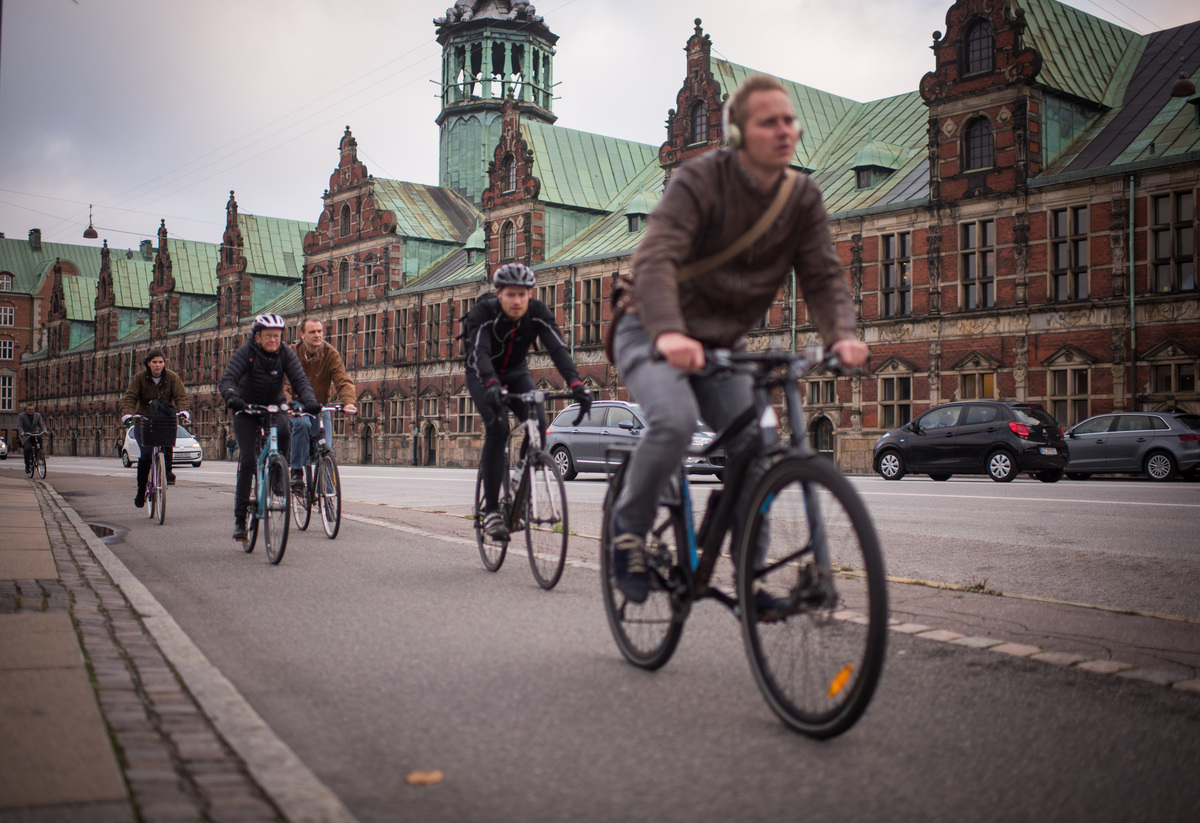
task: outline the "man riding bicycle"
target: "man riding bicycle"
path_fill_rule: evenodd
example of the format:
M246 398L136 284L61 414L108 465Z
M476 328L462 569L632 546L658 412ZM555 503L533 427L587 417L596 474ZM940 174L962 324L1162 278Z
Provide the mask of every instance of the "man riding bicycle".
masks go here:
M135 414L144 418L150 418L152 401L159 401L160 406L170 406L175 411L167 418L174 427L176 419L175 413L181 414L185 420L190 418L189 407L190 401L183 383L178 374L165 367L165 354L162 349L154 348L149 351L143 361L145 368L132 377L125 392L122 403L122 424L128 422ZM141 427L134 427L133 436L139 448L139 457L137 465L137 482L134 504L138 509L144 506L146 485L149 474L153 449L149 447L143 447ZM176 479L172 471L173 447L165 446L160 448L164 454L168 485L173 485Z
M585 414L590 409L591 393L583 384L550 309L541 301L532 296L536 281L533 269L521 263L509 263L497 269L493 276L494 293L483 295L462 322L467 367L466 384L485 427L485 439L481 457L485 500L483 529L493 539L504 540L509 533L497 505L504 469L504 447L510 432L507 413L510 407L521 420L528 413L519 395L536 389L526 362L526 355L531 345L537 340L550 357ZM544 409L538 409L540 425L544 432L546 425Z
M705 348L738 347L770 306L793 266L811 319L826 342L847 367L865 363L869 350L855 335L855 319L848 281L834 252L828 217L817 184L790 169L801 130L787 92L778 80L760 75L748 78L726 103L725 134L729 146L689 161L674 174L633 257L633 287L615 328L614 351L620 378L648 417L648 429L631 459L612 525L615 577L620 588L633 602L645 602L650 584L644 557L645 542L662 490L684 456L698 417L719 431L753 406L751 379L746 374L702 376ZM757 427L751 426L726 450L744 466L759 445ZM757 234L741 251L720 261L723 251ZM681 268L694 262L697 273L682 283ZM774 217L758 232L756 223L774 209Z
M44 419L40 412L36 411L33 402L28 402L24 410L18 417L18 436L23 448L26 472L29 472L36 443L40 444L41 435L46 431Z
M355 384L346 371L343 360L336 348L323 340L323 322L315 317L305 317L300 326L301 339L292 347L298 357L318 401L323 405L329 402L331 389L335 390L344 412L353 415L357 413ZM291 482L294 488L302 488L304 483L303 469L308 464L311 451L311 441L319 439L321 431L317 418L305 417L292 418L292 439L290 456ZM331 412L323 411L321 416L327 447L333 449ZM290 384L284 388L290 398Z
M238 444L239 457L235 495L235 515L234 540L245 541L247 536L245 522L251 484L258 454L255 448L255 438L262 421L256 417L235 414L251 404L262 405L281 404L285 402L283 386L286 377L308 413L315 415L322 411L296 353L281 343L286 321L279 314L261 314L253 322L251 339L234 352L217 389L234 415L232 427ZM291 430L286 413L280 411L274 417L280 453L288 454Z

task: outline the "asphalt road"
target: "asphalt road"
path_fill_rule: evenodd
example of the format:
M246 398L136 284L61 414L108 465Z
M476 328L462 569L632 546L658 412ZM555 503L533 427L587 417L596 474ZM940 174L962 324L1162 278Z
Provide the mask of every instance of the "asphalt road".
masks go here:
M1105 821L1200 819L1200 697L1154 686L893 634L881 689L863 720L842 738L820 743L787 732L769 712L753 684L733 615L714 603L696 606L673 661L654 674L624 664L608 634L588 537L604 484L587 479L569 484L573 521L572 566L553 593L538 590L522 554L513 553L496 575L482 570L466 519L427 513L469 510L473 472L346 467L347 519L336 542L317 532L293 533L282 565L270 567L260 551L247 556L230 540L232 471L228 463L181 469L162 528L131 507L133 475L113 460L52 458L50 480L84 519L118 528L109 545L270 725L361 820L672 820ZM891 574L961 583L986 577L988 588L1198 617L1195 556L1200 484L1086 483L885 481L856 478L880 527ZM409 786L405 774L442 768L447 778L433 787Z

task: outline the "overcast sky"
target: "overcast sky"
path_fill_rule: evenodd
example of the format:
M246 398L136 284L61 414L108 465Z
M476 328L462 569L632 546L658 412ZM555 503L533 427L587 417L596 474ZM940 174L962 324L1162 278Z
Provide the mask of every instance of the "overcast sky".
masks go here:
M174 237L219 243L228 193L234 189L242 212L316 222L346 124L358 140L359 156L374 176L437 184L439 48L432 19L446 12L443 0L0 0L0 233L21 239L38 227L47 241L131 247L155 235L161 217ZM558 125L658 145L665 139L664 121L686 74L684 47L698 16L717 56L861 102L916 90L923 74L932 69L932 31L944 29L949 0L544 0L535 6L559 40L555 62ZM1195 0L1070 0L1070 5L1143 34L1200 19ZM100 240L81 239L93 203Z

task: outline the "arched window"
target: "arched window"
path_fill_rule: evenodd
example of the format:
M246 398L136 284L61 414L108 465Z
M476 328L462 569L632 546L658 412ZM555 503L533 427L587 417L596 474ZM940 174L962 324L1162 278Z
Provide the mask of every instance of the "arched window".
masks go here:
M502 162L502 171L503 189L506 193L517 189L517 168L515 158L510 154L505 156Z
M340 214L340 236L345 237L350 235L351 210L348 204L342 207Z
M689 111L689 144L703 143L708 141L708 111L707 104L703 101L696 101Z
M516 256L516 233L514 224L510 221L504 224L501 235L501 244L500 257L505 260L512 259Z
M994 35L990 21L981 20L971 27L965 39L966 45L966 74L970 74L992 70L994 66Z
M344 292L349 290L350 286L350 267L348 261L344 260L339 264L339 289Z
M966 160L966 170L984 169L994 167L994 138L990 122L984 117L977 117L967 126L964 132L964 153Z

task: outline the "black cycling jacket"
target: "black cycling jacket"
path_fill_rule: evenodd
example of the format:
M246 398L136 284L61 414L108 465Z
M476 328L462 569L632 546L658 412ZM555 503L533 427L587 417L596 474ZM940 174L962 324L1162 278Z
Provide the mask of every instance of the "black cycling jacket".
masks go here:
M316 403L315 396L297 355L290 347L283 344L275 354L269 354L252 337L233 354L219 385L219 392L224 399L236 394L248 403L262 405L284 403L283 385L285 376L290 381L294 394L304 403Z
M499 301L494 294L487 294L479 299L463 321L463 327L470 330L465 340L467 350L466 363L468 371L484 385L510 372L527 369L526 358L529 349L535 341L539 341L569 386L579 381L578 373L569 351L548 307L541 300L531 299L526 314L514 321L502 312Z

